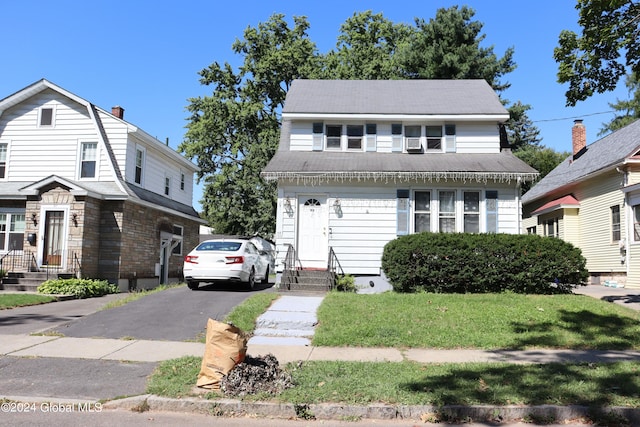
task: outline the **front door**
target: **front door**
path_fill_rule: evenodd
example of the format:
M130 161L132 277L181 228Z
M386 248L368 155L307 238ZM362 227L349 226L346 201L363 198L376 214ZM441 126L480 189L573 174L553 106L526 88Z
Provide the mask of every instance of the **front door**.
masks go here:
M44 236L43 259L43 265L56 266L61 266L63 260L64 238L64 223L65 211L50 210L45 212Z
M328 213L326 204L327 196L315 195L313 196L303 196L299 197L298 235L298 255L303 267L322 268L326 268L327 264L328 248Z

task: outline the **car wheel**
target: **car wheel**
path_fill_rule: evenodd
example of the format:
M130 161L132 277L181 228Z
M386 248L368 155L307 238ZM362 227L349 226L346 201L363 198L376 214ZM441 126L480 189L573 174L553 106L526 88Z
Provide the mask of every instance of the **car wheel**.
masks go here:
M254 289L255 281L255 271L254 267L252 267L249 275L248 280L246 284L247 285L247 289L250 291Z
M265 273L265 275L261 282L261 284L266 285L269 283L269 267L267 266Z
M200 282L194 281L188 281L187 284L188 288L192 290L194 290L198 289L199 283Z

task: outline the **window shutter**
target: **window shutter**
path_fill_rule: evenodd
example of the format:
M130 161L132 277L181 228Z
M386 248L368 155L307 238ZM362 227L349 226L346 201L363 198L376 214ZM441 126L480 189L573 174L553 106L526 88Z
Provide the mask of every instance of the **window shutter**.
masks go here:
M397 189L397 236L410 234L409 233L409 190L405 190Z
M489 233L496 233L498 230L498 192L494 190L487 190L485 199L486 209L486 216L487 220L486 227L487 225L486 232Z
M377 150L376 141L376 135L367 135L366 138L366 151L375 151Z
M313 141L312 150L315 151L322 151L323 147L323 135L321 134L314 134L313 137Z
M402 136L398 136L394 135L393 137L392 135L392 152L402 152L402 148L403 142Z

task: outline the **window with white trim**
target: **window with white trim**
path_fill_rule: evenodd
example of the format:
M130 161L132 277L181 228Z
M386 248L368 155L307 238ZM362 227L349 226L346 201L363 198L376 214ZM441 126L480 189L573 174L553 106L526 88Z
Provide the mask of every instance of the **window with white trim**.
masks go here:
M463 196L464 213L463 216L463 231L467 233L480 233L480 191L464 191Z
M446 190L444 191L439 191L438 196L439 205L438 212L439 218L438 231L443 232L456 232L456 217L455 213L456 197L456 192L453 190Z
M615 242L620 241L621 237L620 211L620 205L610 206L611 214L611 225L612 241Z
M39 108L38 117L38 127L53 127L55 122L55 108L49 106Z
M632 207L633 211L633 218L634 242L639 242L640 240L640 205L636 205Z
M426 149L431 150L442 151L442 126L425 126L426 134Z
M0 142L0 179L4 179L6 176L7 161L8 147L8 143L4 142Z
M8 212L0 212L0 251L21 250L23 249L24 239L24 234L26 226L25 214L17 212Z
M406 125L404 128L405 146L407 150L420 150L422 146L421 145L421 126L417 125Z
M140 148L136 148L135 167L135 173L134 180L136 184L142 185L143 176L144 156L144 150Z
M97 145L97 143L93 142L81 142L80 165L80 178L95 178L96 176Z
M415 233L423 232L427 232L431 230L431 191L415 191L414 195L415 199L414 220L414 229Z
M487 190L485 193L485 201L486 223L486 233L494 233L498 232L498 191L494 190Z
M558 218L554 217L543 222L544 228L544 235L548 237L559 237L559 231Z
M326 149L331 150L337 150L341 149L342 125L326 125Z
M347 125L347 149L352 150L362 150L362 142L364 134L362 125Z
M169 177L165 177L164 190L164 194L168 196L170 195L171 185L171 178Z

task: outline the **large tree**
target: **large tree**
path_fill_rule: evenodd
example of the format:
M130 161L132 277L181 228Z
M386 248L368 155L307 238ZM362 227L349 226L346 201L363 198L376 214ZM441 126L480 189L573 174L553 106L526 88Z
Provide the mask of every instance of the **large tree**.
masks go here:
M190 99L187 109L190 114L186 135L179 148L188 158L195 159L200 169L197 179L206 181L202 203L207 221L218 233L271 235L274 231L274 222L276 202L274 184L266 182L260 177L260 172L277 150L280 121L279 114L289 86L294 79L307 77L316 66L316 48L306 35L309 25L305 17L294 17L294 25L290 28L283 15L277 14L256 28L248 27L244 32L244 40L237 40L232 46L234 53L243 55L244 62L237 73L228 62L221 66L217 61L199 72L201 84L213 87L212 95Z
M595 94L614 90L621 77L630 72L640 72L640 3L633 0L578 0L576 6L579 13L578 25L583 29L580 37L573 31L563 30L559 37L559 46L554 49L554 58L559 65L558 78L559 83L569 83L569 88L565 94L567 106L573 106Z
M600 136L619 129L627 125L636 120L640 119L640 73L632 73L626 77L625 84L628 90L630 98L626 100L617 99L616 103L609 103L609 106L614 109L617 113L613 119L609 123L603 124L603 126L599 133Z

